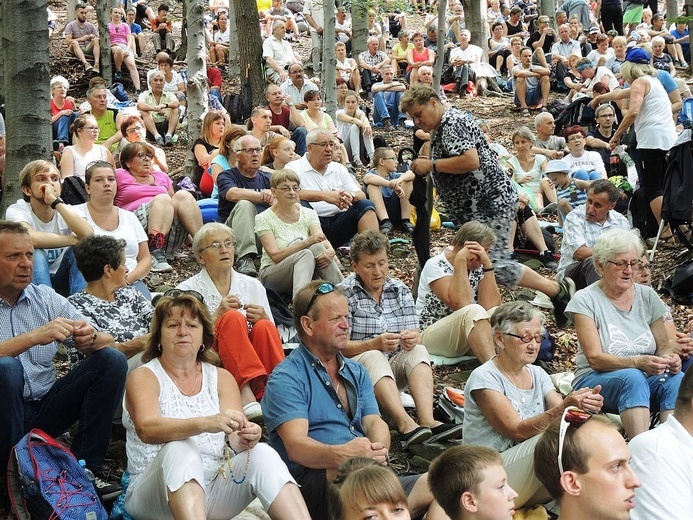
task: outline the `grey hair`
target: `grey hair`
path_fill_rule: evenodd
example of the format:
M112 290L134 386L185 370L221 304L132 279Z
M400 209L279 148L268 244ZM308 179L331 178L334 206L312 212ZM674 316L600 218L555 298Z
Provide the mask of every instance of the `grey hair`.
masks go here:
M433 68L429 66L425 65L420 67L419 68L419 72L423 71L421 70L426 70L431 72L432 74L433 72Z
M283 24L286 28L286 22L282 20L278 19L276 19L273 23L271 29L272 33L274 31L276 27L280 24Z
M599 117L602 113L608 109L610 109L615 116L615 110L613 106L609 103L603 103L598 106L595 111L595 117Z
M496 239L495 235L490 227L480 222L472 220L462 225L458 230L454 236L451 243L453 247L462 248L465 242L476 242L483 246L488 244L492 245L495 243Z
M374 42L379 43L379 38L376 36L370 36L367 41L367 45L369 45Z
M202 226L195 235L193 239L192 249L196 253L200 253L201 249L200 245L210 234L217 233L226 233L235 244L235 237L230 227L227 226L219 222L210 222Z
M511 140L513 143L516 137L521 137L532 143L535 141L535 135L528 127L523 125L516 129L512 134Z
M549 118L553 120L553 115L549 112L541 112L534 118L535 129L546 120L550 119Z
M333 136L329 130L325 128L316 128L307 133L306 139L306 144L313 144L319 141L321 137L327 135L331 139Z
M64 77L60 75L56 75L58 76L53 77L50 82L50 88L52 88L56 86L64 86L69 89L69 84L68 80Z
M233 146L233 152L236 153L240 152L241 150L244 146L244 141L248 139L248 138L252 138L255 139L260 145L259 140L257 140L253 135L247 134L235 140Z
M514 326L519 323L529 322L535 319L539 319L542 329L544 328L545 318L542 312L528 302L522 301L513 301L504 303L497 307L491 317L491 325L494 332L509 333L514 333Z
M617 255L627 253L635 249L638 260L642 257L644 250L641 238L637 230L633 230L611 229L603 233L597 240L592 248L592 257L595 267L599 265L603 266L610 260Z
M150 84L152 82L150 81L156 77L160 77L164 79L165 82L165 73L159 70L154 70L151 74L148 81L149 81Z

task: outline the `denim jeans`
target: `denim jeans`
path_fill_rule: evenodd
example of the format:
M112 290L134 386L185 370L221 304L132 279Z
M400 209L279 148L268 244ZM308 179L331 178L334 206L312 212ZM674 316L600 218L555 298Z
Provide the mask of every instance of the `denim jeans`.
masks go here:
M306 141L307 131L305 127L297 127L292 131L291 136L291 140L296 144L295 151L300 156L304 155L307 149L306 145Z
M32 282L37 285L46 285L53 288L55 291L65 297L80 291L86 287L86 282L82 274L78 269L72 248L68 248L65 252L58 269L55 274L50 274L50 266L48 262L48 256L45 249L35 249L34 254L34 265Z
M38 428L54 437L64 433L73 423L80 421L71 448L77 458L85 460L88 467L94 471L101 471L109 447L112 424L116 410L122 403L127 367L125 355L113 348L105 348L94 353L69 370L67 374L56 381L46 395L35 401L25 401L23 397L24 371L21 362L15 357L0 357L0 395L3 395L3 410L0 414L0 465L6 469L11 448L31 429Z
M399 105L403 92L384 92L383 91L374 93L373 98L373 120L376 125L383 122L382 121L388 117L393 125L397 125L400 119L405 119L406 117L399 112Z
M52 125L53 133L53 139L67 144L71 143L71 140L69 130L70 126L75 118L75 114L68 116L62 116L57 119Z

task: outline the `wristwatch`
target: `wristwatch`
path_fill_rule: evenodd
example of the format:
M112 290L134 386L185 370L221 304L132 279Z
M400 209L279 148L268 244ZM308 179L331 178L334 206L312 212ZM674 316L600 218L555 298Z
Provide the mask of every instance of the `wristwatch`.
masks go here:
M434 159L432 162L432 172L437 173L437 159Z
M63 200L59 197L57 197L50 205L50 206L52 209L56 209L56 206L59 204L65 204Z

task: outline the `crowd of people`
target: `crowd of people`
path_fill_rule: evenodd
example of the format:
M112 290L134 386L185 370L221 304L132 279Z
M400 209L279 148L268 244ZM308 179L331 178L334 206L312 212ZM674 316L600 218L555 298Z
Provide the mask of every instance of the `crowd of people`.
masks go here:
M472 44L461 4L451 1L441 43L433 4L421 30L409 32L403 12L369 11L366 50L353 57L350 10L338 8L336 86L340 108L334 120L321 107L325 88L307 77L322 72L323 7L318 1L271 1L258 7L266 75L265 104L253 108L247 126L236 125L212 102L190 151L196 166L186 184L170 179L167 156L186 111L186 83L170 56L176 45L168 6L134 2L132 9L111 8L109 24L116 82L127 68L136 100L119 110L100 75L98 30L87 19L89 6L79 3L64 32L67 49L92 77L84 104L79 105L62 75L51 79L51 121L57 161L33 160L18 175L23 198L10 204L0 224L0 386L8 402L0 421L0 467L6 467L11 448L33 427L57 437L77 423L70 449L93 472L96 491L104 502L118 498L131 518L230 518L257 498L271 519L511 519L516 510L552 502L564 519L684 518L693 515L692 447L693 443L693 340L653 288L644 242L625 216L623 202L632 194L618 178L641 187L656 219L661 220L665 156L678 137L676 116L689 92L676 75L690 61L687 28L671 15L669 31L658 9L609 1L565 0L553 17L538 15L531 1L516 5L488 2L489 41L483 47ZM390 237L396 228L410 239L415 233L410 199L416 182L429 174L456 233L422 268L416 288L410 288L390 270ZM464 423L442 422L435 413L434 359L473 356L479 362L464 386ZM570 391L561 393L536 361L549 335L575 324L577 355ZM490 137L490 124L459 108L465 96L504 96L519 109L510 152ZM229 47L228 10L223 2L210 0L205 16L213 99L217 99ZM423 474L396 475L388 466L393 441L406 450L427 442L447 448ZM594 108L594 118L555 132L554 116L546 110L550 94ZM104 467L114 420L126 430L127 478L117 484ZM146 277L174 272L189 245L200 269L164 293L153 294ZM377 145L373 133L396 129L411 133L417 156L401 171L395 147ZM505 301L500 287L529 289L543 294L553 320L530 302ZM512 253L519 234L531 242L545 269L532 270ZM551 233L542 231L537 217L554 213L562 230L559 260ZM154 46L156 66L141 81L134 60ZM60 376L51 362L61 343L67 348L68 368ZM291 44L310 36L311 55L305 67ZM442 55L445 62L441 89L433 89L433 63ZM0 115L0 158L4 152L4 126Z

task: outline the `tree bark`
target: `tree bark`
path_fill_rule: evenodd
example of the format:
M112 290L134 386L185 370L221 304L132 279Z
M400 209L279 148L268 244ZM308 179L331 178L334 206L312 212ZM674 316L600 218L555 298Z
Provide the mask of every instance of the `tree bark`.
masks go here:
M186 60L188 45L188 13L187 15L188 7L188 3L184 1L182 7L183 11L181 25L181 43L179 47L176 51L175 57L179 61L184 61Z
M239 78L241 73L239 46L237 37L231 37L229 43L229 50L228 73L229 78ZM230 35L238 35L238 28L236 18L236 2L232 0L229 3L229 13L228 20Z
M358 56L360 53L366 50L368 35L367 21L368 17L368 3L361 1L357 2L352 2L351 9L352 31L352 49L351 54L358 64L359 60Z
M66 13L66 24L74 20L75 20L75 10L77 3L78 5L78 0L68 0L67 2Z
M203 117L207 110L208 104L208 88L206 70L206 58L207 54L203 19L204 0L185 0L186 18L188 30L186 61L188 65L187 96L188 106L187 110L189 143L193 143L201 134ZM195 158L190 147L186 158L185 169L186 175L192 178L196 163Z
M2 46L5 68L6 122L7 133L6 150L6 191L0 208L4 216L7 205L21 198L18 179L19 173L28 162L38 159L51 159L50 89L49 52L49 41L47 23L47 0L23 0L10 6L11 18L3 16L4 20L12 21L3 25ZM1 3L7 5L6 0Z
M679 4L678 0L666 0L667 17L667 24L670 24L677 18L682 14L679 8Z
M264 101L264 93L265 82L262 69L262 43L258 21L257 5L255 0L234 0L236 11L236 17L238 44L240 56L240 62L242 90L249 89L247 95L251 106L261 105ZM248 71L248 82L245 81L245 71Z
M446 23L445 14L447 11L447 0L440 0L439 5L438 18L437 41L442 43L438 45L438 51L436 54L436 59L434 65L434 82L433 86L436 92L438 92L440 87L440 81L442 74L443 64L444 66L445 50L444 45L446 33Z
M108 24L110 20L110 8L113 1L105 0L97 0L96 9L98 24L100 51L100 75L104 78L107 85L111 85L113 80L111 56L111 48L110 35L108 29Z
M323 35L322 78L323 91L326 97L326 109L331 118L336 122L336 112L337 108L336 91L336 80L335 76L336 68L335 41L335 6L333 2L329 1L324 3L324 20L322 21L324 29Z
M4 34L3 27L3 9L7 2L0 3L0 105L4 104L5 98L5 85L4 62L4 53L2 50L5 46L2 36Z
M556 8L555 7L555 0L541 0L539 7L540 13L543 15L549 16L550 19L553 20L555 19Z
M465 18L465 27L471 32L471 43L475 44L484 49L484 55L487 56L487 47L486 43L489 36L488 24L486 22L485 12L482 12L482 3L477 0L461 0Z

